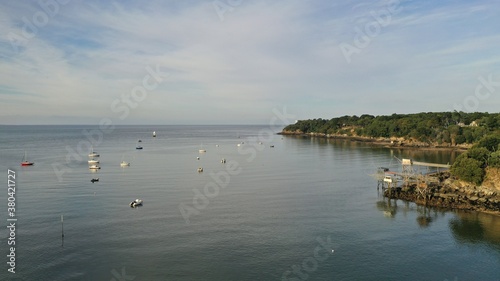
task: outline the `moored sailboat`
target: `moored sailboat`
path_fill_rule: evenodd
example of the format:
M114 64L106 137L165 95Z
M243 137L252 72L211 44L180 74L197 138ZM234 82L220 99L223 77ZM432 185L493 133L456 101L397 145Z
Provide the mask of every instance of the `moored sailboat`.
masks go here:
M27 160L27 154L25 150L25 153L23 159L21 163L21 166L30 166L34 165L34 162L31 162Z

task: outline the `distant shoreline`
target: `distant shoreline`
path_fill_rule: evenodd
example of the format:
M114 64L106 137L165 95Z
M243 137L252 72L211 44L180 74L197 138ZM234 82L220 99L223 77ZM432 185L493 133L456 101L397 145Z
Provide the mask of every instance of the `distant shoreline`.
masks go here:
M347 140L354 142L367 143L381 147L402 149L417 150L440 151L458 151L465 152L471 145L453 146L446 146L432 145L427 143L403 140L398 140L387 138L377 138L357 136L337 135L338 134L330 135L332 134L314 133L307 133L297 132L283 131L278 133L278 135L301 137L334 139Z

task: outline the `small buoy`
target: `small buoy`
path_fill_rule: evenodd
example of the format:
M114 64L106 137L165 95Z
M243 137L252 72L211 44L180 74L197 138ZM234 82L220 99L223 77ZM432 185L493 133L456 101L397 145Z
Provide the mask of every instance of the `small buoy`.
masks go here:
M200 157L197 157L197 160L200 160Z
M332 248L332 253L334 253L334 250Z

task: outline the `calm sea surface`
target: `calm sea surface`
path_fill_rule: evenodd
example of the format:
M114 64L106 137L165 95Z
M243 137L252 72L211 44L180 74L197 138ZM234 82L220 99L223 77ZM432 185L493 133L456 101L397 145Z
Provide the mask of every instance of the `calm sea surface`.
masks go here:
M0 200L4 227L0 227L2 264L0 271L0 280L385 280L500 280L500 217L483 214L445 211L382 198L377 191L376 182L371 176L378 166L399 167L395 156L430 162L451 163L456 155L445 152L412 152L370 147L364 144L273 135L267 126L117 126L112 132L89 126L0 126L0 166L3 176ZM8 272L9 238L7 204L7 171L10 167L16 174L15 274ZM88 169L89 138L94 142L93 149L99 153L101 170L93 172ZM29 160L36 163L31 167L19 167L25 151ZM144 200L143 207L131 208L128 203L137 197ZM61 215L64 215L64 241L61 237ZM123 168L118 164L123 160L130 162L131 166ZM144 149L136 150L139 138ZM90 183L97 176L100 182ZM202 166L204 173L196 172Z

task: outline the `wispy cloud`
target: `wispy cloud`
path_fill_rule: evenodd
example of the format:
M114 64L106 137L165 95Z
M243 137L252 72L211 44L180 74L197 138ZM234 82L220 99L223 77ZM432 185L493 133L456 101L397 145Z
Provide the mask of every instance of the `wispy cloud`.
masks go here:
M83 123L112 115L110 103L142 81L145 65L159 65L169 76L134 112L129 120L116 120L125 123L256 123L265 121L270 108L284 104L300 118L331 117L346 114L409 112L449 109L455 97L466 96L478 76L490 73L499 73L497 47L500 39L497 31L499 6L493 1L448 1L436 3L421 3L413 1L400 1L401 12L392 16L391 23L348 65L338 47L341 42L351 42L356 35L356 28L373 21L372 13L385 8L391 1L283 1L245 1L221 20L210 1L185 1L111 2L74 0L59 6L58 12L29 39L16 42L16 51L8 34L22 34L25 23L23 18L33 21L33 15L44 9L36 2L10 1L0 4L0 104L10 104L0 111L0 123L53 123L60 116L67 116L59 122ZM479 110L496 111L500 103L499 98L493 98ZM419 100L418 96L434 98L431 107L427 101ZM28 112L20 122L19 111Z

